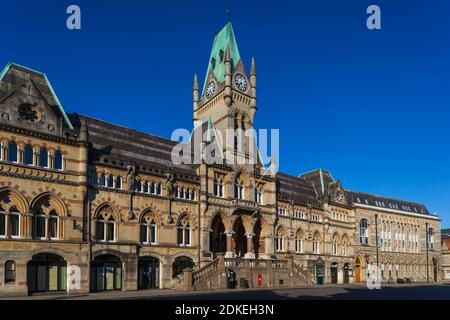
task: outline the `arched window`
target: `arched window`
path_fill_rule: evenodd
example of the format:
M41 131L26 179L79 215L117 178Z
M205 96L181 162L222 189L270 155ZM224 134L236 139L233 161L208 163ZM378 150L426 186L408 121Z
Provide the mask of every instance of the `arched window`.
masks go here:
M183 215L182 215L178 221L177 226L177 244L180 246L190 246L191 244L191 232L189 220L187 215L185 214Z
M234 184L234 190L235 198L238 199L245 199L245 191L244 182L241 176L240 175L236 177Z
M2 237L6 236L6 211L0 203L0 237Z
M62 216L62 209L53 198L49 197L45 197L38 202L33 209L32 228L32 234L33 238L38 239L46 239L55 240L61 238L60 225L60 216Z
M8 191L4 191L0 196L0 237L10 236L16 238L20 236L20 221L21 221L19 208L20 206L18 199Z
M284 251L284 232L283 228L280 227L277 231L276 233L275 242L275 250L279 252L282 251Z
M14 205L10 207L9 212L9 225L10 235L13 237L19 237L20 233L20 215L19 211L15 205Z
M58 237L58 215L55 210L53 210L49 213L48 218L48 235L50 239L57 239Z
M118 189L122 189L122 178L121 176L117 176L116 179L116 188Z
M138 192L142 192L142 181L140 180L136 180L135 185L136 183L136 191Z
M162 184L158 183L156 189L156 194L158 195L162 195L162 190L161 185Z
M114 186L114 176L110 174L108 176L107 183L107 187L109 188L113 188Z
M18 149L16 143L12 142L11 141L8 145L8 161L13 162L18 162Z
M344 234L341 244L341 255L345 256L347 253L348 237L345 235Z
M100 186L105 187L106 187L107 183L106 176L104 173L101 173L100 178Z
M365 219L361 219L360 222L359 227L360 225L360 243L363 244L368 244L368 221Z
M14 283L16 280L16 265L14 261L8 260L5 264L5 283Z
M62 170L63 168L63 164L62 155L61 151L57 150L55 153L54 158L54 169L58 170Z
M108 206L104 206L97 215L96 222L96 240L104 242L114 242L116 238L115 232L116 230L116 221L115 221L112 208Z
M43 168L48 168L48 151L44 148L43 147L40 151L40 153L39 166Z
M142 243L149 244L156 244L157 242L157 226L156 221L154 217L151 213L147 213L142 217L141 221L141 225L140 240Z
M214 191L213 189L214 196L218 197L222 197L224 196L224 192L223 177L219 175L216 175L214 178Z
M295 242L295 251L298 253L302 253L303 251L303 233L300 231L298 231L296 235Z
M320 234L317 232L316 232L313 237L312 244L313 253L315 254L319 254L320 252Z
M332 247L332 253L333 255L337 255L338 253L338 241L337 237L334 237Z
M184 256L180 256L182 257L177 257L174 261L172 265L172 277L175 278L183 274L183 269L188 268L194 268L195 265L193 260L191 258Z
M149 185L148 181L145 181L144 183L144 187L143 192L145 193L149 193Z
M32 165L34 164L33 155L33 148L31 145L27 144L24 148L24 163L27 165Z

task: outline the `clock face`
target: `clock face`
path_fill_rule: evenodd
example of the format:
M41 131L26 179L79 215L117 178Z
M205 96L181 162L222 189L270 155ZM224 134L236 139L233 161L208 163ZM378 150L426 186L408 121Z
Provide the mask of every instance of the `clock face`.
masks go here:
M212 81L208 83L206 90L206 95L209 99L215 92L216 86L214 82Z
M242 91L245 91L247 88L247 82L243 75L239 74L237 74L235 78L235 83L238 89Z

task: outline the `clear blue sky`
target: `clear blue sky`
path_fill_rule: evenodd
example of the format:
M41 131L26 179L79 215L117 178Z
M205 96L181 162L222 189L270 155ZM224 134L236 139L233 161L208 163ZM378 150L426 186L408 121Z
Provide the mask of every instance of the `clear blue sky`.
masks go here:
M294 175L320 167L328 169L346 188L421 202L442 217L444 226L450 227L450 128L450 2L422 0L359 1L355 0L273 1L178 1L170 0L160 1L2 0L0 7L0 28L2 35L0 50L0 65L13 61L46 73L67 112L77 112L166 137L176 128L192 128L191 90L193 75L196 71L203 82L214 34L226 23L226 9L232 7L232 20L240 51L248 70L251 57L255 56L258 74L258 111L255 121L258 128L280 128L280 170ZM82 31L70 31L65 27L66 9L69 4L78 4L82 11ZM365 27L366 9L369 4L378 4L382 11L382 31L370 31Z

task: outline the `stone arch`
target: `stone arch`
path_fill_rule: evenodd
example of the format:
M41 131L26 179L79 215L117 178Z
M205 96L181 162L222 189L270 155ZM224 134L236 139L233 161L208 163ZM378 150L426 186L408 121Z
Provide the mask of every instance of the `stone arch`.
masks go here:
M153 217L157 225L160 226L162 225L162 220L160 215L157 211L150 207L145 209L140 213L138 221L141 222L146 216L150 216Z
M209 223L209 229L211 229L213 221L217 216L219 216L223 224L226 232L231 232L232 230L232 222L230 218L222 211L216 211L211 217Z
M119 211L113 204L108 201L97 206L97 207L94 212L94 217L97 218L101 212L107 208L109 208L111 209L111 213L116 222L120 222L122 221L120 212Z
M64 201L57 195L51 192L44 192L34 198L30 204L30 210L32 211L34 210L38 207L44 204L45 201L50 201L51 206L54 208L59 216L67 216L68 214L68 209Z
M29 208L28 202L26 198L19 192L8 187L3 187L1 188L0 189L0 200L7 196L12 197L13 202L16 203L16 207L18 205L17 209L21 212L26 212Z

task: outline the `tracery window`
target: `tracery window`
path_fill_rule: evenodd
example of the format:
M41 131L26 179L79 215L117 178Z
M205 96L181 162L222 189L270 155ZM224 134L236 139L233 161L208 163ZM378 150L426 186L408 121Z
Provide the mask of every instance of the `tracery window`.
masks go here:
M157 227L156 220L153 214L151 213L146 213L141 219L141 225L140 240L142 243L149 244L156 244L157 242Z
M105 206L99 211L97 215L95 225L96 223L96 240L104 242L114 242L116 239L116 233L117 223L114 217L113 210L110 206Z
M177 223L177 244L180 246L190 246L191 244L191 228L188 215L187 214L183 214L180 218Z

